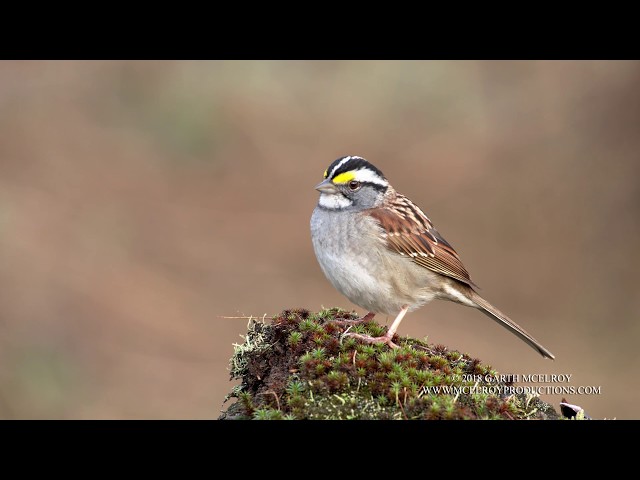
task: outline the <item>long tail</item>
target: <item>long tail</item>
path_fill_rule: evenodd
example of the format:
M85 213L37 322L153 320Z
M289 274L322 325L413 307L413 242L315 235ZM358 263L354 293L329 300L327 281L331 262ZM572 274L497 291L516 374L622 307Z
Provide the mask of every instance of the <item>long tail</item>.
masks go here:
M516 335L537 351L544 357L549 358L553 360L555 357L551 352L544 347L534 338L506 315L499 310L474 291L470 289L470 298L474 303L478 305L479 309L489 317L503 326Z

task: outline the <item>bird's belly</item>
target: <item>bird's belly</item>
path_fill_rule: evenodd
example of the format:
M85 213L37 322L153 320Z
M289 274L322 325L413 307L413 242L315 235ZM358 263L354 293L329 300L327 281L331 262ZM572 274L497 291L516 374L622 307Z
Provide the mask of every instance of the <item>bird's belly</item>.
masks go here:
M355 259L344 255L325 255L320 264L326 276L337 290L355 304L370 311L378 313L393 314L399 312L402 306L396 302L390 285L368 272L366 266L367 262L360 258Z
M376 238L355 238L347 234L339 234L335 231L342 228L354 231L349 224L333 223L329 229L326 224L316 232L313 242L319 263L325 275L336 289L353 303L371 312L395 315L406 305L410 306L409 311L415 310L435 297L430 285L425 269L416 265L409 259L390 254L383 242ZM408 269L398 269L398 262L411 262ZM334 234L326 235L331 229Z

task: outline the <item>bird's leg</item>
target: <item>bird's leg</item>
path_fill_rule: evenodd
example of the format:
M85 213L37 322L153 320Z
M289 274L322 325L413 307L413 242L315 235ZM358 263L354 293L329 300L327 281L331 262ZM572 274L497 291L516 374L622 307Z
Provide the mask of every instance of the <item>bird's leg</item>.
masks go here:
M400 311L385 335L380 337L370 337L372 336L348 332L343 335L348 336L361 340L366 343L376 344L377 343L384 343L388 345L392 348L398 348L398 346L391 341L396 332L403 318L408 310L408 305L405 305Z
M331 322L334 323L338 325L345 326L357 325L363 323L369 322L370 321L374 319L375 313L373 312L368 312L366 315L358 319L352 320L335 320Z

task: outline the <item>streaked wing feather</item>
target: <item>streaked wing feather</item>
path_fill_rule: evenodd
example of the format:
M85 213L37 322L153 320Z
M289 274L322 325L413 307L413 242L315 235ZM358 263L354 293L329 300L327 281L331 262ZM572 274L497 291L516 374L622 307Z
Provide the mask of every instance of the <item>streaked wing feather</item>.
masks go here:
M379 222L381 226L387 233L387 247L399 253L410 257L416 263L433 271L458 280L471 286L475 286L455 250L439 233L425 214L416 206L403 196L398 194L393 208L387 208L371 210L369 214Z

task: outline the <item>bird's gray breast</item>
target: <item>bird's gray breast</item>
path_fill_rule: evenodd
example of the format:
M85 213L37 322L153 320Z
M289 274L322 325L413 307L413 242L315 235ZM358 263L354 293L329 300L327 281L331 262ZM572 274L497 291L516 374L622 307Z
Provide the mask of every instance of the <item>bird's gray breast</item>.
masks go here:
M389 299L393 298L392 285L387 279L386 271L388 266L385 258L388 252L380 235L380 229L374 219L353 213L329 211L316 207L313 213L311 221L312 240L317 259L325 275L336 289L355 304L370 311L381 313L396 313L402 308L392 301L390 305Z

